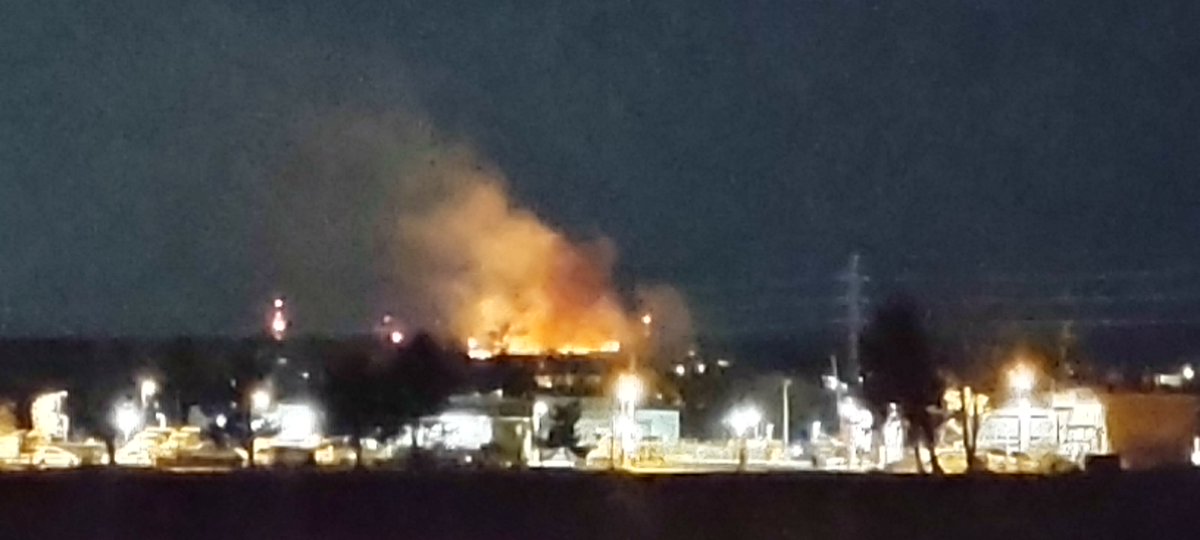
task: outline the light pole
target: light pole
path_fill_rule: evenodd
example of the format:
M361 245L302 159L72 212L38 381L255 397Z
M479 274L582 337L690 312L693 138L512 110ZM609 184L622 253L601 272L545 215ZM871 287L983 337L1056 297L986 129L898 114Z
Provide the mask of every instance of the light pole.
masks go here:
M256 464L254 459L258 449L257 444L257 433L261 428L261 416L265 414L270 408L272 401L270 392L265 388L257 388L251 392L247 398L249 406L245 418L248 430L249 442L248 455L249 453L249 466L253 468ZM260 417L259 419L255 419L256 415Z
M1009 387L1013 394L1018 400L1018 450L1024 452L1028 452L1031 441L1030 433L1031 427L1031 396L1036 384L1036 375L1030 367L1022 363L1017 365L1009 371L1008 376Z
M637 356L643 353L646 357L650 357L651 341L650 343L651 331L651 325L654 319L648 311L640 319L643 329L643 337L640 352L636 351L631 355L632 361L631 370L636 371L638 367L638 361Z
M755 427L762 421L762 415L760 410L756 407L752 405L744 405L736 408L730 412L726 419L726 423L731 427L735 434L739 439L738 462L738 470L745 470L748 460L747 434L750 429Z
M158 393L158 383L153 379L147 378L140 381L139 385L141 405L143 409L147 408L152 397Z
M782 403L782 429L781 433L783 449L785 456L790 456L789 450L790 432L790 418L789 395L789 388L793 381L789 378L783 378L781 387Z
M142 413L133 403L125 402L117 405L114 411L113 418L114 425L122 434L123 438L123 442L128 442L132 434L142 422Z
M620 430L621 442L620 452L622 465L624 465L626 457L626 436L632 436L632 427L634 423L635 407L637 403L641 398L643 393L643 384L640 378L634 373L623 373L617 378L616 387L617 411L613 414L612 433L610 452L610 462L615 468L616 444L616 439Z

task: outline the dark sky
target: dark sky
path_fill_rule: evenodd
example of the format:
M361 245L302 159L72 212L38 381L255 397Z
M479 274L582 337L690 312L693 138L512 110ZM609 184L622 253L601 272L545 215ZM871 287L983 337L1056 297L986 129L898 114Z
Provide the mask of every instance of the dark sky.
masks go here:
M690 298L701 333L768 332L827 325L836 318L837 274L855 249L863 254L874 298L907 288L946 313L985 304L1005 318L1067 318L1103 325L1200 321L1200 6L1194 1L711 0L555 2L519 0L328 2L8 0L0 9L0 317L6 334L83 334L244 333L255 329L263 302L280 289L295 300L307 330L344 331L360 328L376 314L384 286L370 249L315 250L302 260L278 258L279 222L331 219L275 204L281 189L306 198L338 197L345 245L370 245L380 217L372 209L375 183L315 187L283 176L315 121L337 116L417 112L449 136L468 141L507 174L517 199L574 236L606 234L620 247L620 281L673 282ZM321 279L288 280L298 267L315 266Z

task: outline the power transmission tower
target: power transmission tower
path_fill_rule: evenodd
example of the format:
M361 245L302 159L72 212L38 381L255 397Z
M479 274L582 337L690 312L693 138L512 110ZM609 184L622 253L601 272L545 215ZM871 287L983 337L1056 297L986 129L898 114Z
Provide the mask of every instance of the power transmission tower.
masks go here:
M846 282L846 293L841 299L846 307L847 351L844 373L846 377L847 384L852 386L858 384L860 373L860 336L865 326L864 315L864 307L866 303L866 299L863 295L864 284L870 279L862 273L860 255L856 252L851 255L846 271L840 275L839 279Z

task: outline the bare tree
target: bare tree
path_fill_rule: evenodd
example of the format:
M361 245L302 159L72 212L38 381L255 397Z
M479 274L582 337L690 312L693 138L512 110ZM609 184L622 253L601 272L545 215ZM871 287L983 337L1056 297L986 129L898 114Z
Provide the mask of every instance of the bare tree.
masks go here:
M935 419L931 410L939 405L943 389L933 361L930 341L922 322L915 302L906 297L898 296L891 299L877 311L862 338L862 369L864 397L876 413L876 418L883 418L889 404L897 403L909 431L909 439L913 444L918 470L923 471L919 450L921 441L929 448L933 473L942 473L934 448L935 434Z

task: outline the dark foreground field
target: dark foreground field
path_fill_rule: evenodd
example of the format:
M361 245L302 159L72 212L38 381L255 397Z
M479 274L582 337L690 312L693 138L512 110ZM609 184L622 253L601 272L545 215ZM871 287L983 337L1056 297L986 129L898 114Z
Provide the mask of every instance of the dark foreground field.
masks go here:
M960 540L1050 538L1200 538L1200 476L1190 471L1100 477L936 479L859 476L793 475L716 475L636 477L599 474L492 473L482 474L319 473L312 472L181 475L113 470L0 476L0 538L156 539L160 538L253 539L318 538L696 538L838 538L954 538Z

